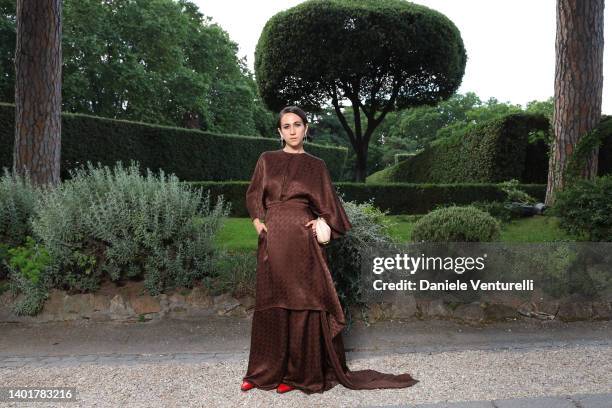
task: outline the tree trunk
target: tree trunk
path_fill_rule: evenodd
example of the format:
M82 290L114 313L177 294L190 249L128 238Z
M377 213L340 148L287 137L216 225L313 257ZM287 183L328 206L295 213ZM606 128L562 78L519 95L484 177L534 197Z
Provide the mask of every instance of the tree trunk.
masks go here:
M13 165L14 172L21 174L29 173L33 182L38 185L58 185L60 180L61 124L61 77L62 59L61 36L62 28L61 24L62 16L61 0L18 0L16 17L17 27L15 62L16 75L15 86L15 139Z
M367 175L367 151L363 152L368 148L365 146L361 143L356 151L356 161L354 171L354 182L365 182Z
M557 0L556 63L555 69L553 126L554 136L549 162L548 181L545 204L550 206L554 204L555 192L563 189L565 184L564 175L568 160L581 137L598 125L601 118L603 75L603 55L604 39L603 34L604 12L604 0ZM583 178L594 178L597 174L597 166L598 148L594 150L588 158L581 174Z
M188 111L183 114L183 126L184 128L193 129L200 129L201 127L199 114L196 112Z

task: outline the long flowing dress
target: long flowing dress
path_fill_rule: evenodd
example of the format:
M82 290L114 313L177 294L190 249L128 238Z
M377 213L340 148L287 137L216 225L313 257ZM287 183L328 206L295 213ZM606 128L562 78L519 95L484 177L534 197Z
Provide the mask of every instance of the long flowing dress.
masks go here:
M250 381L258 388L268 390L275 388L282 382L295 387L308 394L325 392L339 383L350 389L402 388L411 386L419 382L408 374L395 375L369 370L350 371L346 364L344 346L341 333L345 325L345 317L326 261L324 245L319 244L311 228L304 225L320 215L330 226L332 240L341 237L352 227L332 184L330 175L324 161L308 153L288 153L281 149L262 153L257 162L246 196L246 207L252 220L258 218L267 226L267 232L263 229L258 238L255 306L252 323L251 344L247 373L243 379Z

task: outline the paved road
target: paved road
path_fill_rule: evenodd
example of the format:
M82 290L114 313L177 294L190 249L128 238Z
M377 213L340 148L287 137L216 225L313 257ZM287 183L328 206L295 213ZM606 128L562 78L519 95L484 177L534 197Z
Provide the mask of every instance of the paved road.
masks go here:
M501 323L484 327L467 326L445 321L389 322L354 327L345 337L349 367L354 370L370 368L388 372L408 372L421 381L408 389L355 391L339 386L323 394L306 395L298 391L280 395L272 391L252 390L243 394L238 388L247 363L251 321L236 318L208 317L203 319L153 321L141 323L100 323L84 321L40 324L0 324L0 386L71 386L77 389L78 401L56 406L267 406L332 406L488 408L558 408L612 408L612 322L561 323L557 322L523 322ZM25 403L5 403L6 406L23 407Z

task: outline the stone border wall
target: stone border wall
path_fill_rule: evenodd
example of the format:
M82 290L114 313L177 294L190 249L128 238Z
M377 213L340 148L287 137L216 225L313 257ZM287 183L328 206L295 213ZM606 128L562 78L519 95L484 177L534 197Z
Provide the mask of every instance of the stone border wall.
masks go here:
M18 316L11 312L11 305L20 299L21 294L15 297L8 291L0 295L0 322L21 322L36 323L84 319L96 321L145 321L166 318L185 318L218 315L251 319L256 299L251 296L236 298L227 293L213 297L206 288L198 287L155 296L146 294L142 282L132 282L120 287L111 282L105 282L97 293L71 294L53 288L42 310L37 316ZM528 319L571 321L588 320L612 320L612 298L605 301L591 301L574 296L558 300L544 300L532 295L532 300L527 301L511 295L497 295L485 301L468 303L450 302L439 299L415 299L412 295L401 296L401 302L385 303L370 303L363 311L356 307L351 309L352 318L370 322L399 319L448 319L471 324Z

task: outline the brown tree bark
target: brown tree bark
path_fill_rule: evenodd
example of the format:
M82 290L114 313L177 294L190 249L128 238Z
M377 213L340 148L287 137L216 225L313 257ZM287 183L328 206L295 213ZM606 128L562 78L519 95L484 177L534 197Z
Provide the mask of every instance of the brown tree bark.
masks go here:
M200 129L201 125L200 126L200 121L199 114L196 112L188 111L183 114L183 127L190 129Z
M62 50L61 46L62 18L61 0L18 0L16 17L17 31L15 61L16 76L15 95L16 112L15 121L15 139L13 165L13 170L19 174L29 173L33 182L38 185L58 185L60 180L61 124L61 84Z
M603 35L604 13L604 0L557 0L556 62L555 67L553 126L554 138L549 159L548 181L545 204L550 206L554 205L555 193L565 187L564 173L568 160L581 137L598 125L601 119L603 76L603 55L604 39ZM597 167L598 149L595 149L587 159L581 177L591 179L597 175Z
M358 182L365 182L367 174L367 161L369 144L375 129L380 125L387 114L391 111L400 90L399 82L395 82L391 92L389 100L385 102L384 106L380 106L380 114L376 118L377 106L364 106L359 99L359 84L357 83L350 86L340 86L339 90L335 85L331 88L329 94L337 116L342 126L346 132L356 155L356 163L353 175L353 181ZM354 130L349 124L342 110L341 96L349 98L352 104L354 120ZM365 117L365 130L363 125L361 116L362 112ZM372 90L373 95L377 90Z

